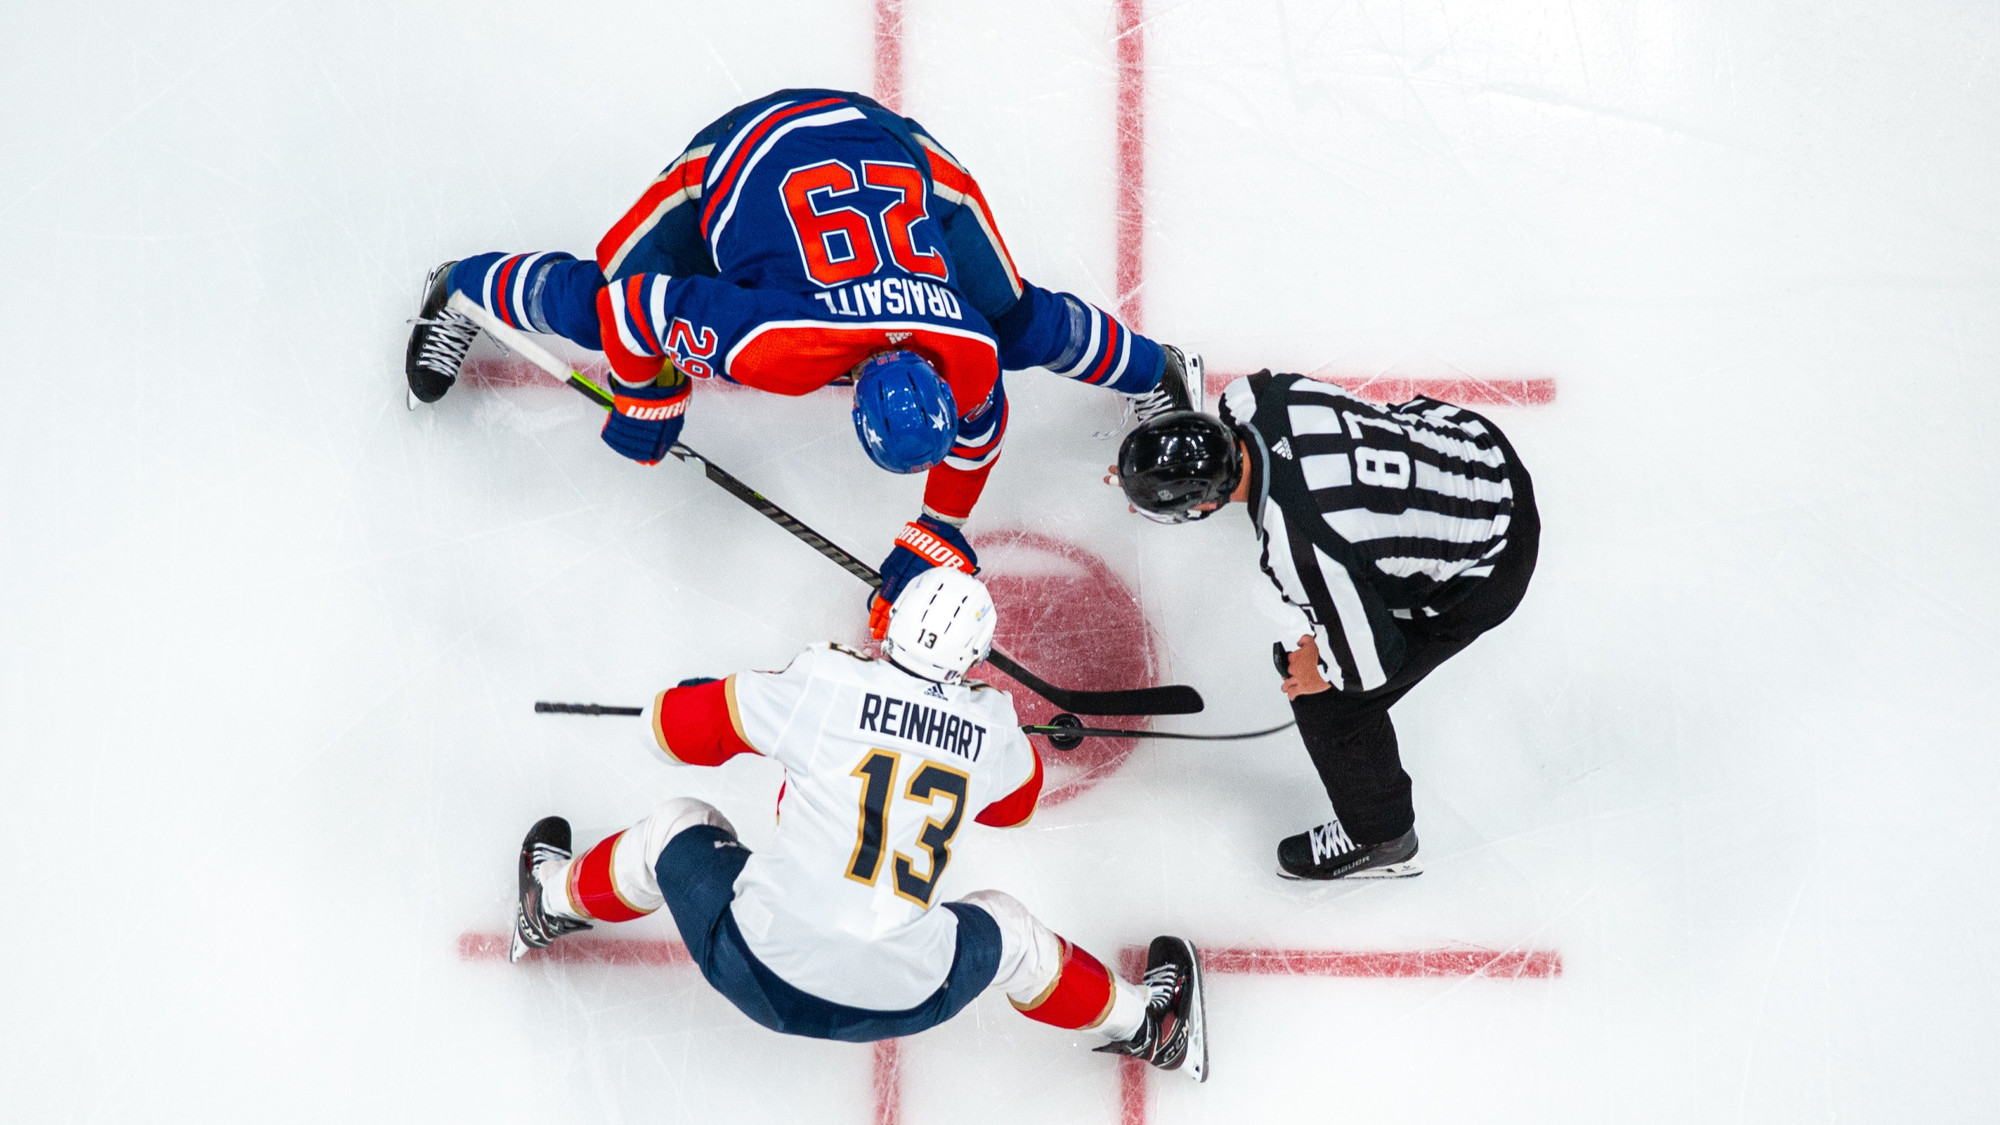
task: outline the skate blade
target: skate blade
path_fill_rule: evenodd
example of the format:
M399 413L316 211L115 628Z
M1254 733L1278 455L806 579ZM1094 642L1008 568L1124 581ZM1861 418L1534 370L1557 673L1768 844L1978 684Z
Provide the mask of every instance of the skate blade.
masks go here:
M420 400L415 396L414 391L406 388L406 405L408 410L413 412L417 410L421 404Z
M1339 882L1369 879L1399 879L1417 876L1424 872L1420 861L1410 860L1405 862L1367 869L1329 879L1312 879L1290 873L1281 868L1277 870L1278 876L1286 880L1305 882Z
M1373 868L1342 877L1348 879L1396 879L1412 877L1422 874L1423 868L1419 862L1412 860L1401 863L1388 865L1377 868Z
M1190 996L1189 1012L1192 1017L1189 1025L1187 1054L1181 1068L1197 1083L1205 1083L1208 1076L1209 1063L1205 1032L1205 1007L1202 983L1201 955L1190 942L1188 948L1192 956L1194 968L1189 978Z

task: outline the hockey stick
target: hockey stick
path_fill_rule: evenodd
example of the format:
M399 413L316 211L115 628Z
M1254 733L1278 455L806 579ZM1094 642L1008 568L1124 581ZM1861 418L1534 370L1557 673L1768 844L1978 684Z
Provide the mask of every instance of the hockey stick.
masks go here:
M605 715L638 717L644 714L644 708L609 705L560 703L537 701L534 706L535 713L559 713L598 716Z
M1295 727L1295 720L1260 730L1222 734L1199 734L1085 727L1075 714L1059 713L1047 725L1020 724L1023 734L1045 736L1056 749L1066 751L1076 749L1084 738L1130 738L1202 741L1238 741L1262 737ZM643 716L644 708L586 703L582 704L539 701L534 704L534 712L605 716Z
M1166 685L1145 688L1101 691L1062 689L1033 674L996 647L990 651L986 662L1065 711L1103 715L1165 715L1199 713L1205 706L1197 690L1185 685ZM684 443L676 443L669 452L679 460L699 464L710 480L867 584L879 590L882 578L875 569L824 537ZM501 343L604 408L610 409L613 396L519 331L507 325L461 293L453 293L448 306L471 319Z
M1058 713L1045 725L1022 724L1020 729L1026 734L1043 736L1058 750L1074 750L1086 737L1163 739L1198 741L1233 741L1255 739L1297 726L1294 720L1260 730L1222 734L1197 734L1085 727L1074 714Z

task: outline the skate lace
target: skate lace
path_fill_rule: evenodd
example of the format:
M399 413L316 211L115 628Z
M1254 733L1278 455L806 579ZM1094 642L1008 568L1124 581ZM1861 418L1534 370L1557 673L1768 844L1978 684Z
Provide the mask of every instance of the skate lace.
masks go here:
M538 842L532 845L530 850L533 857L532 866L538 868L541 864L552 861L561 861L570 859L572 854L568 851L550 844Z
M1192 358L1178 349L1170 346L1166 349L1168 364L1159 382L1150 390L1131 397L1130 402L1134 412L1142 423L1167 412L1192 406L1193 381L1199 378L1200 365L1198 358Z
M1317 864L1325 860L1353 850L1355 846L1339 821L1335 820L1309 830L1308 834L1313 863Z
M1157 415L1174 409L1178 404L1174 396L1165 386L1166 381L1163 376L1162 383L1147 391L1134 396L1131 403L1134 413L1142 422Z
M427 325L432 329L426 335L419 351L419 364L455 376L479 330L475 323L461 314L446 309L440 311L436 317L427 319L419 318L414 323Z
M1148 1008L1163 1009L1171 1006L1181 985L1183 978L1179 967L1171 964L1163 964L1147 970L1144 976L1142 986L1148 990Z

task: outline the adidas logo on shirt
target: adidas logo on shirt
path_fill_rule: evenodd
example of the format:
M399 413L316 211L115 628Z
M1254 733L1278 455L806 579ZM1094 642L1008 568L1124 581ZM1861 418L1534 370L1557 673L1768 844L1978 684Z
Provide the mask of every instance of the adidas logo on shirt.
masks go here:
M1288 438L1282 438L1271 448L1274 453L1288 460L1294 459L1294 455L1289 445Z

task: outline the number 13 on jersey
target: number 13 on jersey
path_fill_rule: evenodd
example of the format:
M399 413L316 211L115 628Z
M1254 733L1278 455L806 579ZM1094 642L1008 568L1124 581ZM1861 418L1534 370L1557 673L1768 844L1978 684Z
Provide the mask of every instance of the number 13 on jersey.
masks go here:
M905 814L927 813L916 843L928 851L927 873L918 875L915 861L898 851L893 854L894 893L927 909L950 858L949 845L962 823L970 781L966 773L925 759L909 776L902 795L905 801L925 807ZM890 828L890 819L902 806L891 803L902 762L899 754L875 748L865 756L850 775L862 779L856 845L846 872L847 877L872 886L878 881ZM932 815L940 798L949 799L949 809L942 818Z

